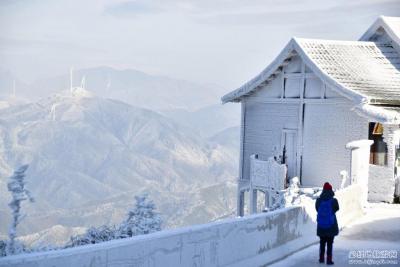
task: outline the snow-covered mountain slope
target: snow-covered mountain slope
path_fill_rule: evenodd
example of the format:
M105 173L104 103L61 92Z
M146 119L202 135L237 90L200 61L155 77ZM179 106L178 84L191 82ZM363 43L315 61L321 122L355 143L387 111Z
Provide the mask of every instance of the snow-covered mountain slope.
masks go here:
M48 229L32 234L27 235L17 238L21 241L28 246L35 247L39 248L44 247L51 245L55 247L59 246L60 247L64 245L69 241L68 237L83 234L87 228L81 227L67 227L60 225L54 225Z
M18 97L11 95L12 96L8 96L0 97L0 110L11 107L12 106L17 106L29 103L30 101L26 100L28 99Z
M7 230L9 195L6 188L7 177L11 174L14 168L24 163L30 164L27 174L28 187L36 199L36 203L25 205L24 210L29 214L20 226L20 234L29 234L44 230L56 225L68 227L81 227L119 222L133 203L134 195L147 190L163 215L168 227L178 226L209 221L231 213L234 207L235 187L233 183L237 170L237 156L230 149L200 137L187 128L179 125L170 119L149 110L134 107L119 101L94 97L84 91L76 91L74 95L68 92L43 99L37 102L3 109L0 114L0 215L0 232L4 234ZM215 195L206 194L211 190Z
M74 85L80 85L82 79L85 75L86 88L94 92L98 96L120 100L135 106L147 108L154 110L160 110L176 108L181 108L191 110L197 109L207 105L220 103L220 96L224 94L226 90L214 85L206 84L199 84L182 80L173 79L169 77L150 75L140 71L129 69L119 70L109 67L88 68L74 71ZM65 75L37 81L29 86L30 91L24 92L29 96L33 97L38 96L44 96L70 88L70 78L69 73L65 73ZM34 95L29 93L34 91Z
M223 130L210 137L209 140L210 142L223 146L223 147L231 149L233 153L237 153L236 152L240 144L240 126L233 126L235 127L230 127Z

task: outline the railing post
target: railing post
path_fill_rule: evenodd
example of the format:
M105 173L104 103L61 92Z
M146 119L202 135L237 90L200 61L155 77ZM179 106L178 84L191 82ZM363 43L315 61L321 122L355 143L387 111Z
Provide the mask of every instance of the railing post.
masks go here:
M270 199L270 194L268 190L265 190L265 198L264 205L264 209L268 208L271 204L270 200L269 197Z
M257 190L255 189L251 186L250 187L250 213L253 214L257 212Z
M244 192L239 188L238 189L237 207L237 216L241 216L240 217L244 216Z

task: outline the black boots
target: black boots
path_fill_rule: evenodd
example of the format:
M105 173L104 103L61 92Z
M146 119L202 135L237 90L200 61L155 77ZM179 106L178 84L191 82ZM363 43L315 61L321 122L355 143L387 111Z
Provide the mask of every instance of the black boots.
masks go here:
M332 260L332 255L327 255L327 260L326 264L329 265L334 265L334 262Z
M319 259L319 263L324 263L324 253L322 254L320 253Z
M334 262L332 260L332 255L327 255L327 259L326 264L329 265L334 265ZM324 263L324 254L320 254L319 259L319 263Z

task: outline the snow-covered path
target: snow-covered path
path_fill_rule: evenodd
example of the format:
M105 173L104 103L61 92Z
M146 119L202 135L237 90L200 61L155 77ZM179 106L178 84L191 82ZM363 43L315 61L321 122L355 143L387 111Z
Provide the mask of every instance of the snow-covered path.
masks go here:
M400 266L400 205L379 203L381 204L370 204L366 211L366 215L353 223L340 232L339 236L335 238L333 249L333 259L336 266ZM316 266L325 266L325 264L318 263L318 256L319 244L316 244L300 251L270 266L275 267L305 266L309 267ZM389 254L385 260L389 260L389 264L383 264L382 260L379 265L375 262L383 259L372 259L369 263L365 262L352 262L349 260L361 260L368 259L359 254L357 259L355 253L378 253L386 252L383 250L387 250Z

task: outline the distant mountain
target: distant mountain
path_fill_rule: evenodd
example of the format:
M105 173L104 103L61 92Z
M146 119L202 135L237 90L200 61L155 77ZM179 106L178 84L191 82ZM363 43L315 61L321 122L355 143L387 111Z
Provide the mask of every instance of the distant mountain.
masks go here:
M80 85L83 77L85 78L86 89L92 91L98 96L120 100L135 106L142 107L158 111L160 110L180 108L190 110L197 109L207 105L216 104L220 102L220 97L224 94L225 90L215 85L206 84L201 84L160 76L150 75L140 71L129 69L119 70L109 67L97 67L95 68L82 69L74 71L74 86ZM45 96L70 88L70 76L68 72L64 75L44 80L37 81L29 86L29 90L24 91L28 97Z
M193 111L189 111L185 109L181 109L165 110L161 113L171 118L177 122L190 128L205 137L210 137L228 128L235 127L240 125L240 105L228 104L224 105L220 104L215 104L198 109Z
M237 170L238 152L225 145L203 138L187 127L183 126L164 116L146 109L134 107L119 101L97 97L83 90L72 94L68 91L33 103L5 108L0 113L0 233L5 234L8 228L9 214L7 205L9 197L6 187L7 178L12 172L14 168L24 163L30 164L27 174L27 186L35 197L37 202L23 206L28 215L21 225L19 234L30 234L45 230L57 225L64 227L86 227L92 225L117 223L124 217L127 210L133 203L134 195L146 190L155 201L166 222L167 228L209 221L232 214L235 204L235 182Z

